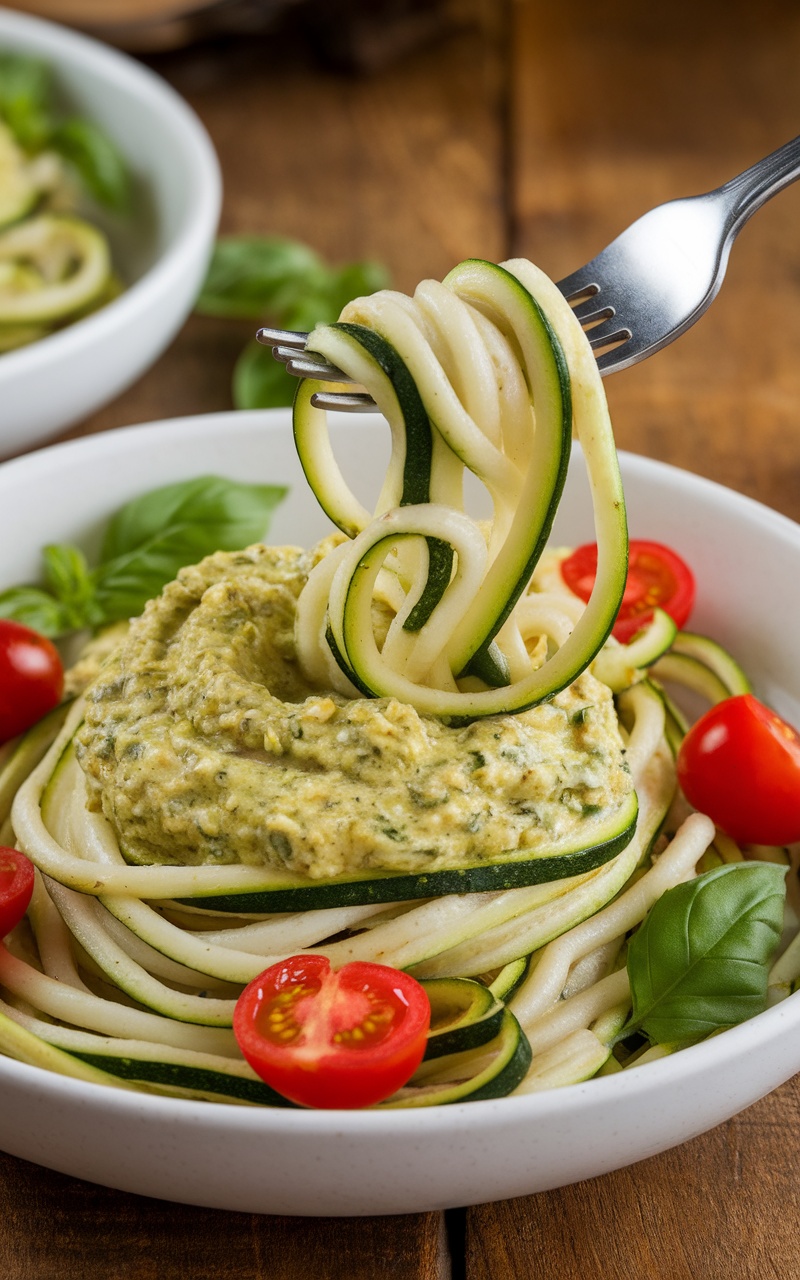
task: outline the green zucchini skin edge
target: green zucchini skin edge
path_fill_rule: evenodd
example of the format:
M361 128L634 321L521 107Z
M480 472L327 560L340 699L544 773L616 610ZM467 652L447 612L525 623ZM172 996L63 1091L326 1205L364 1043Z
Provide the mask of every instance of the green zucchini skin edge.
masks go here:
M728 691L730 696L752 693L752 685L747 675L730 653L716 641L707 636L691 632L678 631L671 648L672 653L693 658L710 669Z
M416 385L407 367L393 346L377 333L365 326L339 321L330 327L346 335L359 344L384 372L394 388L406 428L406 448L400 505L424 504L430 500L430 479L433 452L432 433L429 419Z
M9 815L15 794L22 781L42 759L57 735L74 700L70 698L61 703L15 740L7 744L10 749L3 757L0 766L0 823L4 822Z
M634 834L638 809L634 792L615 816L614 829L596 844L552 855L479 864L463 868L450 868L424 873L373 873L368 876L346 877L239 894L209 895L180 899L181 904L224 912L274 913L319 909L336 906L378 904L454 894L503 890L534 885L585 873L595 869L611 859L627 845Z
M506 1009L504 1015L504 1027L498 1039L504 1034L516 1042L513 1053L504 1063L502 1070L492 1075L483 1085L469 1093L466 1100L477 1101L506 1096L514 1090L524 1079L530 1067L533 1055L530 1044L521 1026L511 1011ZM439 1101L446 1102L447 1098Z
M393 388L404 426L405 448L400 506L429 502L433 447L431 424L413 378L396 350L382 336L365 326L338 321L329 327L346 336L350 342L359 346L381 370ZM403 625L407 631L420 630L436 606L450 580L453 560L453 550L438 538L427 538L430 562L428 581L422 594ZM338 514L335 505L330 503L324 486L308 453L305 443L310 427L307 417L311 399L300 384L295 400L293 419L294 435L300 461L307 479L323 509L346 535L352 537L358 532ZM305 380L310 388L319 385L312 380Z
M530 1046L514 1015L481 984L469 979L431 979L422 983L434 1007L438 998L461 994L465 1001L464 1021L451 1029L429 1033L425 1060L481 1049L497 1041L498 1059L485 1082L472 1093L467 1080L426 1088L414 1097L414 1084L405 1087L401 1101L387 1100L387 1105L402 1108L490 1097L503 1096L516 1086L526 1073L531 1060ZM246 1104L304 1110L261 1081L171 1061L70 1049L65 1053L124 1081L218 1097L220 1101L235 1100Z
M413 1080L391 1099L378 1105L375 1110L393 1110L427 1106L437 1106L484 1100L506 1096L514 1091L525 1077L532 1061L532 1053L529 1041L513 1013L508 1009L504 1009L500 1031L494 1039L483 1047L486 1052L495 1044L496 1060L476 1077L426 1086L413 1084Z
M657 679L649 676L644 683L654 690L664 706L665 720L665 738L674 758L676 757L682 741L688 730L688 722L682 711L670 697Z
M499 1033L505 1008L499 1003L484 1017L448 1032L442 1032L429 1038L423 1060L427 1061L455 1053L479 1048L488 1043Z
M526 955L504 965L492 982L488 982L488 989L494 994L497 999L507 1003L511 999L526 977L530 969L531 955Z
M352 338L378 363L394 387L406 427L406 449L401 506L430 502L430 482L433 453L433 440L430 422L415 382L397 351L382 336L365 326L338 321L332 327ZM435 538L427 538L430 562L428 580L422 594L404 623L404 630L419 631L433 612L450 580L453 561L452 547Z
M421 981L431 1003L432 1027L428 1034L424 1061L483 1046L495 1038L500 1031L505 1007L485 985L470 979L435 978ZM463 1004L462 1013L439 1031L433 1025L437 1016L437 1005L449 1001L451 1008L461 1000Z
M531 678L509 699L490 696L503 691L510 677L497 660L493 640L520 596L547 541L567 473L572 435L572 388L567 361L557 333L522 278L505 267L471 258L450 272L444 283L494 320L497 308L513 326L524 318L522 348L528 377L532 369L542 415L534 456L538 491L530 489L530 479L523 485L524 502L532 504L526 529L514 527L513 552L501 553L495 569L502 583L493 583L484 601L479 592L480 616L465 615L451 658L455 671L479 674L489 689L473 694L458 693L452 705L442 690L425 698L425 710L457 725L483 715L512 713L538 704L565 687L594 659L611 629L624 586L627 545L623 499L616 465L608 455L614 444L602 433L597 477L612 498L615 511L609 538L619 544L620 562L607 586L604 603L587 636L582 630L579 650L571 649L568 664L556 658L547 679ZM390 342L366 326L342 322L326 327L366 354L390 388L407 437L399 504L427 499L433 455L430 446L433 411L429 417L413 376ZM375 696L383 696L385 679L368 675L348 642L352 639L348 618L359 603L351 582L337 634L345 663L358 676L358 688L367 685ZM295 402L295 437L306 474L324 509L337 520L325 497L325 486L304 461L302 443L312 447L314 437L301 382ZM424 593L404 625L412 631L424 622L440 594L445 553L436 557ZM410 474L413 430L425 436L419 442L421 465ZM321 349L327 355L328 342L309 340L309 350Z
M527 309L531 328L548 353L551 363L546 375L554 401L553 416L559 420L550 451L557 456L549 460L553 471L549 493L536 511L531 513L531 523L535 530L535 537L529 542L527 556L515 582L490 621L483 636L474 647L462 670L484 677L487 652L492 641L507 619L524 591L548 541L566 481L572 447L572 384L567 360L557 334L538 302L521 281L503 266L481 259L467 259L449 273L445 280L456 292L460 275L471 270L478 270L507 290Z
M223 1100L233 1098L246 1103L296 1109L302 1109L269 1087L266 1083L220 1072L163 1061L154 1061L73 1050L68 1050L71 1056L132 1083L151 1084L217 1095Z

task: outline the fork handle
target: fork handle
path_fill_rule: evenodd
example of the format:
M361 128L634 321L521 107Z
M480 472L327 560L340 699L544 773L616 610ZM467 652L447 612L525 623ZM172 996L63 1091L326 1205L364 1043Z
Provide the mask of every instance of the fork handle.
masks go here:
M714 195L724 198L728 206L729 238L735 236L747 220L773 196L800 177L800 136L793 139L717 189Z

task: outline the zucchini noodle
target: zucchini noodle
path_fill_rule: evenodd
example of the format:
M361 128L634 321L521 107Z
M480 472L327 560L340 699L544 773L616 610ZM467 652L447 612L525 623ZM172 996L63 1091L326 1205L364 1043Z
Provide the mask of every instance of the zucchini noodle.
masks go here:
M37 1066L125 1087L248 1105L287 1105L243 1062L230 1027L240 989L269 966L293 955L323 954L335 968L359 959L406 969L424 983L445 1030L410 1083L380 1107L420 1106L551 1088L626 1067L614 1044L632 1008L625 962L627 940L665 890L742 853L677 796L674 754L687 722L656 677L716 696L735 665L711 642L683 663L675 624L660 611L627 646L610 636L627 578L627 533L623 495L602 384L585 334L556 287L529 263L517 259L501 267L470 260L439 282L424 282L411 299L389 291L348 304L338 324L317 328L307 344L371 393L389 425L392 444L387 473L372 511L356 498L338 465L325 414L311 403L317 382L299 384L293 424L300 459L318 500L344 537L325 546L294 600L294 662L316 693L301 703L317 730L355 706L399 704L454 734L551 709L567 722L557 697L580 678L612 704L629 789L601 814L582 804L579 842L552 831L538 844L463 864L432 861L424 873L401 862L315 876L271 860L181 864L180 849L162 865L134 855L128 833L101 804L86 758L103 734L101 676L83 699L37 726L4 755L0 772L0 825L38 868L29 915L0 946L0 1050ZM546 546L565 479L573 428L585 453L599 551L595 586L586 605L565 586ZM198 685L227 680L222 624L209 651L193 650ZM481 481L493 512L490 522L477 521L464 507L466 473ZM800 967L795 943L775 968L775 999L788 993ZM173 585L185 603L204 594L195 569ZM155 603L131 630L133 642L158 620ZM256 738L216 759L263 755ZM589 703L568 712L575 727L594 713ZM488 766L481 751L472 750L476 773ZM631 1064L672 1051L658 1045ZM398 741L408 727L402 717L391 725ZM126 681L109 675L112 694Z
M366 386L393 425L393 452L374 520L367 522L333 458L323 412L310 406L314 383L298 399L295 430L301 461L322 505L346 533L359 533L334 566L318 567L326 590L309 583L311 599L301 618L310 635L320 636L330 626L338 653L353 678L343 691L358 687L411 704L424 714L471 717L518 712L554 695L586 667L607 639L622 597L627 559L625 508L607 405L591 350L573 311L550 281L529 264L519 261L500 267L474 260L455 269L441 286L426 281L411 301L386 292L348 304L341 325L317 327L308 345ZM515 610L544 549L564 483L573 424L587 462L599 551L595 589L568 636L535 670L520 670L519 657L524 640ZM449 581L422 629L407 635L399 663L395 643L380 651L367 620L377 580L397 542L415 535L449 545L480 583L462 604ZM488 550L457 547L453 516L463 501L459 492L466 468L484 484L494 508ZM411 452L412 440L396 422L409 402L400 378L394 375L399 351L439 446L422 459ZM406 590L416 604L429 584L429 560L419 554L414 565L406 555L395 570L412 575ZM494 660L496 688L467 689L456 682L473 671L485 676L487 651L494 645L501 651ZM410 470L425 493L425 508L404 499ZM498 395L498 375L516 367L508 400ZM474 372L491 368L495 377L478 379ZM408 625L399 613L396 630ZM432 653L445 659L434 666Z
M113 300L123 290L112 264L109 244L105 232L82 214L83 202L62 157L39 136L45 120L27 98L18 122L31 111L37 120L35 155L26 150L33 138L19 139L0 118L0 354L26 346L78 320Z

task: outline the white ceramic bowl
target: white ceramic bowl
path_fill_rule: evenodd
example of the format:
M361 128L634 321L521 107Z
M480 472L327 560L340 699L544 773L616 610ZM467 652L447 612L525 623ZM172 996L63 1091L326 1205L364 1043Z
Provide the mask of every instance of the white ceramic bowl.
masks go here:
M383 1114L256 1109L167 1099L85 1084L0 1058L0 1145L8 1152L82 1178L147 1195L233 1210L302 1215L354 1215L416 1212L523 1195L600 1174L676 1145L727 1119L800 1070L800 994L731 1031L651 1065L539 1095ZM296 463L287 412L213 415L123 430L48 449L0 467L0 508L17 537L0 542L0 587L36 577L40 545L57 539L78 538L90 551L105 518L124 500L158 484L209 472L291 484L291 495L275 516L271 539L308 543L328 530ZM794 639L800 629L800 600L785 585L800 580L800 527L745 498L695 476L638 457L622 456L632 534L669 542L692 563L697 575L699 603L692 624L725 640L753 675L758 692L800 721L800 675ZM338 424L338 448L366 492L375 491L386 450L375 420L350 419ZM579 457L575 458L559 518L558 541L584 540L593 536ZM765 628L762 620L778 616L782 626Z
M7 456L36 444L97 409L131 384L163 351L189 313L205 273L218 222L222 188L216 156L202 124L181 97L149 69L113 49L54 24L0 8L0 51L27 53L50 63L56 75L58 88L70 110L99 122L116 142L131 167L137 187L137 215L127 221L118 217L104 220L116 264L128 288L119 298L98 312L27 347L0 355L0 456Z

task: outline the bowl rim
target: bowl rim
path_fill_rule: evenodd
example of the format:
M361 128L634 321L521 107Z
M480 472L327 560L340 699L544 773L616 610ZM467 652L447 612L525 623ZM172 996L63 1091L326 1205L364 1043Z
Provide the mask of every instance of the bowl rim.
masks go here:
M546 1114L550 1122L562 1115L572 1118L613 1103L628 1102L677 1082L689 1089L694 1081L718 1069L724 1071L730 1060L748 1047L764 1053L773 1041L784 1038L800 1025L800 992L774 1007L710 1039L648 1063L645 1070L636 1068L531 1094L399 1110L319 1110L285 1107L240 1107L230 1103L170 1097L71 1078L0 1055L0 1078L34 1088L38 1098L62 1099L106 1113L113 1112L182 1129L202 1130L211 1133L220 1129L285 1136L300 1135L392 1137L398 1133L411 1137L465 1128L478 1131L495 1130L500 1125L531 1124ZM752 1042L755 1023L762 1029L755 1046Z
M564 1114L573 1118L615 1102L629 1101L668 1085L686 1086L752 1051L761 1055L800 1029L800 992L719 1035L648 1064L646 1071L630 1070L534 1094L397 1111L308 1111L300 1109L237 1107L227 1103L165 1097L65 1077L0 1056L0 1077L64 1101L183 1129L270 1133L274 1136L315 1133L321 1136L390 1136L402 1133L412 1138L433 1132L451 1132L465 1126L478 1132ZM77 453L98 461L133 448L154 435L190 445L238 427L245 434L283 429L290 420L290 409L230 411L164 419L52 445L0 465L0 494L6 481L14 488L36 481L37 473L57 471L63 457ZM800 525L754 499L704 477L663 462L622 450L618 451L624 480L676 483L709 501L732 504L800 548ZM763 1093L775 1086L765 1083Z
M105 80L112 90L150 101L171 123L172 130L178 134L181 152L186 158L186 178L193 189L184 214L157 260L117 298L101 309L19 350L4 353L0 366L0 383L35 373L38 367L52 358L68 358L78 350L127 327L170 291L214 238L222 202L222 180L219 162L208 132L191 106L158 74L126 54L95 39L51 21L0 7L0 47L5 37L19 37L19 47L29 46L32 52L51 61L57 71L59 59L78 69L85 68Z

